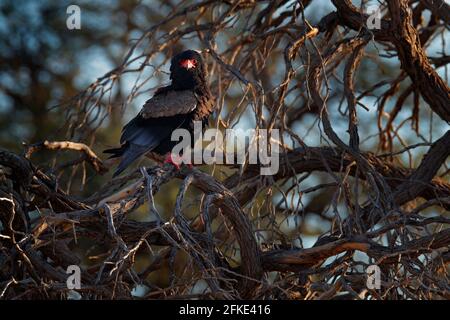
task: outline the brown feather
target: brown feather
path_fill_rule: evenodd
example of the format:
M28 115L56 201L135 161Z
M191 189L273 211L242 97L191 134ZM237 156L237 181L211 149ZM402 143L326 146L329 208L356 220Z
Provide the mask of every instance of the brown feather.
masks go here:
M168 117L177 115L182 114L187 114L194 110L197 107L198 101L195 95L192 90L188 90L176 91L171 90L163 93L158 94L153 97L145 103L140 113L144 119L164 117Z
M198 120L206 118L211 114L214 109L215 105L215 102L210 93L209 90L204 90L201 95L199 94L196 95L199 103L199 105L195 111L195 120Z

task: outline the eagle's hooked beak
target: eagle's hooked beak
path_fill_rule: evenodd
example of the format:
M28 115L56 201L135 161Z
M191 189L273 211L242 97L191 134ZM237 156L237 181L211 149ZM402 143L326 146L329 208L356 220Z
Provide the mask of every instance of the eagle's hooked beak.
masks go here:
M196 62L198 62L194 59L185 59L180 62L181 67L182 67L189 70L189 69L197 67L196 66Z

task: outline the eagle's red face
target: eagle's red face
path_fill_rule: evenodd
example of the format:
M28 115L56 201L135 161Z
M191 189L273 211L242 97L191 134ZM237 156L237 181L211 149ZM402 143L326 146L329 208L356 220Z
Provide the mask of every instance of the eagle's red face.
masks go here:
M193 69L191 68L196 68L197 64L197 60L195 59L185 59L180 61L180 66L188 70Z
M172 81L172 85L177 88L192 89L196 87L200 83L205 82L206 74L206 68L203 61L202 57L197 51L191 50L186 50L174 56L171 60L170 73L171 71L170 77Z

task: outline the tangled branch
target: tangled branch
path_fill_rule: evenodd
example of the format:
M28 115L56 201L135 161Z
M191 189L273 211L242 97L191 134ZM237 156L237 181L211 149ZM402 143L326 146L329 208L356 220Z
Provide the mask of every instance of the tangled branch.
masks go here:
M449 230L450 191L448 159L450 152L450 92L445 75L437 69L447 67L448 55L427 57L427 48L448 30L448 12L443 1L383 1L379 30L365 26L370 15L347 0L331 2L334 10L313 23L308 10L315 1L208 1L175 5L171 14L141 33L118 66L101 77L67 103L58 106L67 114L65 141L46 141L26 146L25 157L0 149L0 299L66 298L75 293L66 286L68 265L82 266L82 285L77 294L89 299L221 298L302 299L449 299L450 234ZM178 171L168 166L144 166L112 181L106 174L110 164L96 156L97 140L111 114L128 112L141 94L146 96L164 79L166 63L175 50L187 45L199 47L207 58L210 86L216 98L216 111L210 126L223 130L236 127L241 119L258 129L281 130L279 171L271 176L260 176L261 164L217 164ZM81 157L60 163L60 152L51 152L53 159L42 165L31 155L44 149L81 151ZM133 75L136 82L122 102L110 101L123 74ZM383 272L381 289L366 288L366 266L377 264ZM388 58L391 70L381 70L368 80L360 75ZM94 193L86 194L85 188L97 174L105 174ZM163 286L152 278L154 274L167 279ZM88 251L73 253L87 242ZM431 13L428 22L421 18ZM145 219L134 218L139 212ZM93 170L85 170L86 162Z

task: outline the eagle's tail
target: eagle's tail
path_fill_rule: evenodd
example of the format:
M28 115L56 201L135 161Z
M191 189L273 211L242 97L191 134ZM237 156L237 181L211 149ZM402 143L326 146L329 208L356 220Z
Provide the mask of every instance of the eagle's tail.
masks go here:
M117 176L121 173L133 162L148 151L148 147L142 146L137 145L132 143L127 143L122 146L118 148L114 148L105 150L102 152L111 154L110 158L116 158L121 157L121 161L113 175L113 178Z
M108 159L121 157L123 154L127 146L125 145L118 148L113 148L104 150L103 153L110 154L111 154L108 158Z

